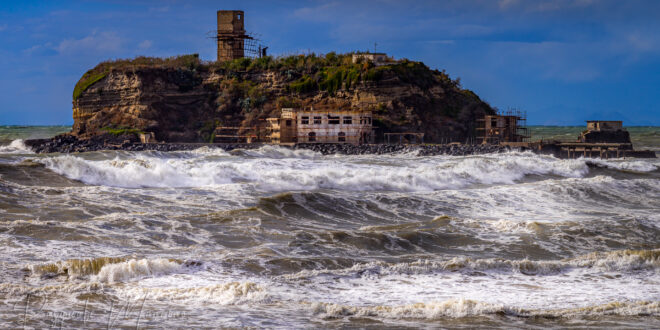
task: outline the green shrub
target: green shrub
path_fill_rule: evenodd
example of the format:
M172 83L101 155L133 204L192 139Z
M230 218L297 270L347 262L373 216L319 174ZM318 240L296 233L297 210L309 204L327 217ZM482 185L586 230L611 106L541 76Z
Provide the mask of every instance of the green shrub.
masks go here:
M73 95L73 101L79 99L83 92L89 88L90 86L106 77L108 73L107 71L100 72L96 73L92 69L84 74L82 78L77 82L74 88Z
M201 141L206 141L209 143L213 143L215 138L215 133L216 127L221 126L221 121L217 119L209 120L201 123L201 127L198 131L198 135Z
M304 76L288 85L289 90L299 94L304 93L308 93L317 90L318 86L317 82L313 80L310 76L304 74Z
M288 97L284 96L280 96L276 101L276 106L278 109L285 108L300 108L302 105L301 100L297 98Z
M124 127L105 127L100 130L102 130L108 133L116 136L125 135L132 135L130 134L137 136L140 134L144 133L142 130L134 128Z

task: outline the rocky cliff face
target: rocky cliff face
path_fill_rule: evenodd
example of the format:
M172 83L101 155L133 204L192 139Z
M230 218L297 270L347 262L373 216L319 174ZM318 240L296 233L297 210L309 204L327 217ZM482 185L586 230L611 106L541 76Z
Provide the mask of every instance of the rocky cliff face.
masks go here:
M92 70L85 75L74 92L73 111L74 124L72 133L80 138L86 138L105 133L110 129L127 128L155 133L157 140L173 142L207 142L215 125L240 126L247 130L254 127L265 127L265 118L279 115L281 107L313 107L317 109L360 109L373 111L378 137L384 132L423 132L427 142L459 141L472 133L474 119L485 113L494 113L493 109L470 91L463 89L443 72L430 70L416 61L375 68L367 63L347 64L345 74L340 67L306 65L303 59L303 65L291 66L268 64L268 68L255 68L251 65L206 65L198 63L183 66L149 65L113 65L107 63L94 69L97 75L91 80Z

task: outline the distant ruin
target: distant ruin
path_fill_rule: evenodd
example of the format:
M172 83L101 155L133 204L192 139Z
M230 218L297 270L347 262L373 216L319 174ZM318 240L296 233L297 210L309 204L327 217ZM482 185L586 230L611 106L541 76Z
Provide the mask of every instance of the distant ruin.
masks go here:
M356 111L346 110L322 111L311 108L307 110L283 108L280 117L268 118L268 122L271 128L270 141L275 144L300 143L347 143L356 144L373 143L372 113L368 111Z
M255 38L246 33L244 21L244 12L240 10L219 10L217 13L217 33L216 37L217 43L217 61L229 61L246 57L259 57L266 56L267 47L261 45L257 45Z
M521 143L526 141L530 137L526 125L526 113L515 110L510 110L503 113L499 113L495 115L484 115L484 117L476 119L476 142L480 144Z

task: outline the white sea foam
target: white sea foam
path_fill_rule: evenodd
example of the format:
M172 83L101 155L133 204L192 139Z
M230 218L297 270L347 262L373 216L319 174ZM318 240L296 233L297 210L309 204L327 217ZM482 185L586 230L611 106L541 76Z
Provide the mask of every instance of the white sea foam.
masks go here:
M167 158L139 155L132 159L90 160L77 156L67 155L37 160L42 162L50 169L69 178L82 181L89 184L115 186L131 188L140 187L200 187L240 182L253 184L259 189L268 191L311 190L320 188L359 191L428 191L460 188L476 184L512 184L528 175L553 175L565 177L582 177L590 171L583 160L562 160L530 154L513 153L512 154L457 158L431 157L423 161L392 159L392 163L384 163L377 157L370 158L345 156L341 157L328 157L320 159L263 157L236 159L218 159L210 160L203 157L189 159ZM254 153L283 153L280 149L262 149Z
M93 279L100 282L107 283L124 282L145 277L164 275L183 271L184 267L181 263L167 259L131 259L123 262L104 265Z
M364 317L374 317L404 319L436 319L448 317L454 318L479 315L491 314L502 311L511 314L518 314L520 310L507 309L502 304L492 304L464 299L453 299L448 301L425 303L419 303L407 305L395 306L350 306L331 303L313 303L311 307L315 314L323 318L334 318L351 316Z
M305 149L295 149L285 148L277 146L271 145L266 145L256 149L250 149L240 150L240 152L248 156L262 158L273 158L278 159L289 158L312 159L323 157L320 153Z
M151 187L196 187L230 183L231 179L215 171L211 162L203 162L195 165L195 159L165 159L157 157L139 156L133 159L123 160L119 159L111 160L88 160L78 156L65 155L56 157L40 159L48 168L71 179L79 180L88 184L113 186L130 188Z
M204 286L182 287L128 287L121 291L119 295L129 299L139 299L146 296L150 299L164 301L174 301L179 302L183 301L191 303L212 303L222 305L235 305L249 303L260 303L267 302L269 298L267 290L255 283L247 281L245 282L233 282Z
M27 147L22 139L16 139L18 140L14 140L8 145L0 145L0 154L32 154L34 153L31 148Z
M643 161L637 160L633 161L627 160L623 161L619 160L610 160L594 159L590 159L586 162L600 166L618 170L637 172L651 172L656 170L659 168L657 164L652 163L648 161Z
M527 259L515 260L510 260L498 258L486 259L475 259L464 257L456 257L446 261L435 261L423 260L407 263L390 264L382 262L374 262L355 265L349 268L332 270L304 270L298 273L282 276L286 279L294 280L322 276L347 276L352 277L358 274L362 276L416 274L431 274L441 272L473 272L516 273L528 275L552 275L576 269L593 269L597 271L604 271L625 273L643 270L655 270L660 268L660 250L621 250L612 252L592 253L574 258L554 261L536 261Z
M660 314L660 302L647 301L625 302L613 302L592 306L558 309L526 309L515 307L509 307L502 304L495 304L466 299L453 299L439 302L419 303L395 306L350 306L331 303L314 303L310 306L316 315L325 318L339 318L351 316L364 317L376 317L388 319L412 319L435 320L446 318L455 318L493 314L497 313L514 316L529 317L546 317L550 318L563 317L588 316L617 315L621 316L656 315Z

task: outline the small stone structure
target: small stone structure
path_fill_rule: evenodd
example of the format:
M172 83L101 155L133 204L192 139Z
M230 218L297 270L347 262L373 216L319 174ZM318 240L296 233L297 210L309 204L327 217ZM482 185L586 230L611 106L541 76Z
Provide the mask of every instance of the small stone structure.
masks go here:
M342 110L330 111L323 111L311 109L307 110L288 108L283 108L280 118L267 118L271 131L270 137L271 143L278 144L301 143L349 143L354 144L373 143L372 120L372 113L368 111Z
M375 66L380 66L396 63L398 62L389 57L384 53L375 53L365 52L363 53L356 53L352 55L352 63L358 63L360 60L372 62Z
M152 132L145 132L143 133L139 133L139 138L141 143L156 143L155 134Z

